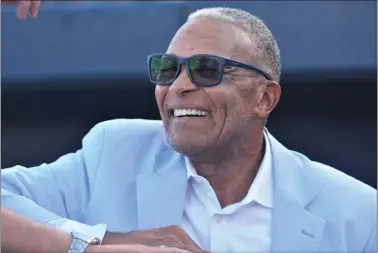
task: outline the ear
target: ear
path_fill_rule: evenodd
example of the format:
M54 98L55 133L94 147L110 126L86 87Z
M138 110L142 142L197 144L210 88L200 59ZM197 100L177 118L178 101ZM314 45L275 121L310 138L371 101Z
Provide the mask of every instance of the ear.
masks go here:
M260 116L258 117L265 118L273 111L273 110L276 106L280 98L281 94L281 89L280 84L274 81L270 81L267 83L262 85L260 90L261 94L260 99L255 108L255 113Z

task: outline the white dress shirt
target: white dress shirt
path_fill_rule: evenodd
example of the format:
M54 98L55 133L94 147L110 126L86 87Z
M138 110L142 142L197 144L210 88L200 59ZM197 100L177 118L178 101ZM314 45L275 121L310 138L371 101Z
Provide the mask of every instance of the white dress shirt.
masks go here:
M181 226L187 233L203 250L207 250L213 252L226 252L230 253L249 252L270 252L273 199L273 188L272 161L270 147L268 139L264 134L266 144L265 153L261 166L246 196L241 202L233 204L222 209L214 191L206 179L198 175L187 158L186 161L188 180L188 186Z

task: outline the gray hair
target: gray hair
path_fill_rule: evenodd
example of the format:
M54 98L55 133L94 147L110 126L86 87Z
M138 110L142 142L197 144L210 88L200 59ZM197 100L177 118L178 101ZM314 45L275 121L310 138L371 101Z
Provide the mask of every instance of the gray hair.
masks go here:
M272 33L262 20L244 10L224 7L216 7L214 8L208 8L200 9L189 15L188 21L199 18L212 18L232 23L244 30L255 44L257 48L256 56L257 56L260 64L262 64L262 68L276 81L279 81L281 72L280 52L276 41Z

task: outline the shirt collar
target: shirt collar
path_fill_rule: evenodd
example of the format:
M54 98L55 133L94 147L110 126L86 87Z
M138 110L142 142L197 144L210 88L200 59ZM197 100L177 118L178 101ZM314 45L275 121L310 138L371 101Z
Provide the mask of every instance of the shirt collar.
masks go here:
M273 208L273 182L272 161L272 157L270 144L266 133L264 130L265 150L263 159L257 174L247 194L244 199L239 203L243 205L248 204L254 201L264 206L269 208ZM199 177L195 169L192 165L187 157L185 157L185 161L187 169L187 177L188 181L191 177Z

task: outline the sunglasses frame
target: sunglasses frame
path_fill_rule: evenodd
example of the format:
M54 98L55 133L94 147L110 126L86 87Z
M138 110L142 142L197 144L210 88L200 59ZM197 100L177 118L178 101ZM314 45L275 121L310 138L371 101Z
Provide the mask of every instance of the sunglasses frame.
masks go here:
M197 86L202 87L210 87L215 86L221 83L223 77L224 71L224 67L227 66L237 67L251 70L261 75L268 80L272 80L271 79L268 74L264 71L254 66L236 61L218 56L209 54L196 54L186 58L182 58L173 54L158 53L147 56L147 60L149 79L153 84L161 86L171 86L180 74L182 65L185 65L186 70L189 77L192 83ZM192 74L190 70L188 62L195 57L209 57L214 58L219 60L220 66L220 71L218 75L217 81L215 83L207 84L202 84L197 82L193 79ZM178 61L178 67L175 76L169 82L161 83L152 80L151 62L152 58L158 56L169 56L173 57Z

